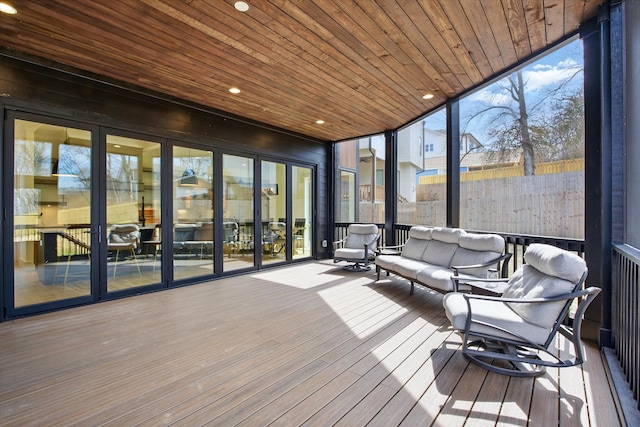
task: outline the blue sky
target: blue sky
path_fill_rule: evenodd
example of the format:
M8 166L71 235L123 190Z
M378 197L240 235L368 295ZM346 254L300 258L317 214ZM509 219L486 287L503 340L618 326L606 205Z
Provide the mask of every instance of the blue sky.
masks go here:
M583 68L582 40L575 40L523 67L523 75L525 83L525 95L528 106L532 106L542 99L550 90L575 72L576 67ZM466 118L475 112L495 105L506 105L513 102L506 91L500 88L500 80L479 90L474 92L461 100L460 107L461 126L465 126ZM489 145L491 141L486 131L493 120L489 113L470 122L465 131L472 133L483 145ZM445 129L445 113L444 109L426 118L427 127L433 129ZM582 85L582 75L580 73L571 83L572 89Z

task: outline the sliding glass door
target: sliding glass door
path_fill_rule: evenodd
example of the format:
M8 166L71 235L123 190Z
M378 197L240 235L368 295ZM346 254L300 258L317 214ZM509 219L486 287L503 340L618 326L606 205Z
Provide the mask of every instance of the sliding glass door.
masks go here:
M173 204L173 217L174 223L172 228L173 268L173 275L175 280L179 280L214 274L214 220L213 153L210 151L175 145L173 149L173 170L172 174Z
M160 143L139 139L107 134L106 139L106 210L107 269L106 271L107 292L121 291L161 282L161 224L160 220L161 200L160 170L161 166Z
M313 205L313 169L308 167L302 167L293 165L292 170L292 195L291 197L293 225L292 234L292 259L311 257L312 255L313 217L312 213Z
M98 227L92 224L92 131L78 127L44 123L33 120L16 119L9 123L13 133L11 151L4 151L12 157L13 183L13 208L9 222L13 239L13 252L4 257L5 265L11 262L13 266L7 302L11 313L31 306L61 306L92 298L92 253L97 242Z

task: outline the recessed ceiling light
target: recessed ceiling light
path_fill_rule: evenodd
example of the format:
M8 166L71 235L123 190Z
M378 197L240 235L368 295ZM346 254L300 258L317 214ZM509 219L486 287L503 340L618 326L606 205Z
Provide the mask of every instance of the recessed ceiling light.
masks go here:
M236 88L237 87L233 87L229 89L229 93L230 92L234 94L239 94L241 92L240 89Z
M236 1L234 4L235 9L241 12L244 12L248 11L249 7L249 6L246 2L242 1Z
M423 97L422 98L426 100L431 99L435 96L434 95L430 93L423 95Z
M17 10L12 6L7 3L3 2L0 2L0 12L2 12L8 14L17 14Z
M318 120L317 119L316 124L320 124L319 125L326 123L325 122L324 120Z

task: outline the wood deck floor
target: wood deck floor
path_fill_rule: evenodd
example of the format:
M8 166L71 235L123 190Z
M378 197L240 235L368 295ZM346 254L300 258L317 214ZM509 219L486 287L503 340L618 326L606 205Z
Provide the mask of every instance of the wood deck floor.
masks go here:
M393 277L376 283L374 273L349 273L328 262L307 263L13 321L0 324L0 425L92 426L175 425L257 426L334 425L354 426L483 425L593 425L614 426L620 424L599 351L587 344L587 362L581 367L552 369L538 379L517 379L490 373L467 362L459 350L461 339L453 332L444 315L440 295L420 288L410 297L408 282Z

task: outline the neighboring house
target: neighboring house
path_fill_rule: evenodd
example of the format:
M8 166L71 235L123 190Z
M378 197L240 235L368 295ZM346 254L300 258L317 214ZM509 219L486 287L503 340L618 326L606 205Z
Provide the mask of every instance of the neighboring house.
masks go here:
M374 201L384 201L384 196L385 152L385 142L384 135L377 135L375 136L358 139L358 144L359 162L358 169L359 191L359 201L371 201L371 193L375 187L375 193ZM375 182L375 186L371 184Z

